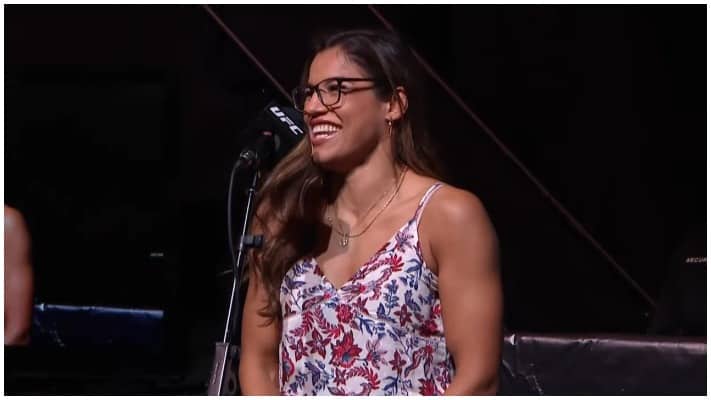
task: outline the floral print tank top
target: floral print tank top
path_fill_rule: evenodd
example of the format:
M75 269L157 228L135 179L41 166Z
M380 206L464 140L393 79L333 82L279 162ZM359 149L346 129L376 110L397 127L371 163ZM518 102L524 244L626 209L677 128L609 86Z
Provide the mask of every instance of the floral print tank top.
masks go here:
M424 208L431 196L443 184L435 183L425 194L419 204L414 216L341 287L337 288L326 279L313 257L299 261L285 274L280 291L280 299L283 315L279 360L279 374L281 393L287 395L406 395L412 394L433 395L442 394L449 384L454 373L452 358L446 347L438 288L437 276L425 265L418 235L418 226Z

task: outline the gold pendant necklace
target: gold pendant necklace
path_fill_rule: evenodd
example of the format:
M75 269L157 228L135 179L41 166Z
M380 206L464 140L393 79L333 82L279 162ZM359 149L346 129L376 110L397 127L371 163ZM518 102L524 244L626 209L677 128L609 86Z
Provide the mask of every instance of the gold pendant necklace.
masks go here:
M349 238L347 234L347 233L344 232L341 237L340 242L341 248L342 246L344 248L348 246L349 242Z
M349 233L349 229L343 229L335 226L333 219L329 214L326 218L327 224L333 228L340 237L338 240L339 245L344 248L348 246L350 239Z
M339 242L340 246L344 248L348 246L350 239L361 236L372 226L375 221L390 204L398 193L404 180L405 174L409 168L405 167L402 172L393 193L384 205L362 231L356 234L350 234L349 229L339 229L334 222L337 212L336 206L334 202L333 213L334 217L327 215L327 222L340 236ZM385 192L368 210L364 215L367 215L387 192Z

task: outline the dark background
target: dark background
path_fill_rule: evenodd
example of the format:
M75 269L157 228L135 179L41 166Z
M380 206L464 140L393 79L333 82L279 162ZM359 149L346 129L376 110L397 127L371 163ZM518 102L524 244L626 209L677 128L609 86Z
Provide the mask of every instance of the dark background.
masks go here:
M270 99L287 102L201 6L5 6L5 202L23 211L32 233L37 303L94 305L166 310L167 340L160 357L174 374L200 388L208 373L215 341L220 341L230 280L225 221L225 202L230 168L245 140L240 133ZM706 231L706 21L704 5L557 6L390 5L376 6L537 178L600 243L654 301L659 297L674 252L690 231ZM577 233L554 206L432 79L427 79L430 126L451 183L475 192L486 204L501 240L507 328L512 331L645 333L655 310L584 237ZM332 27L382 27L368 6L219 6L212 8L288 90L296 84L313 34Z

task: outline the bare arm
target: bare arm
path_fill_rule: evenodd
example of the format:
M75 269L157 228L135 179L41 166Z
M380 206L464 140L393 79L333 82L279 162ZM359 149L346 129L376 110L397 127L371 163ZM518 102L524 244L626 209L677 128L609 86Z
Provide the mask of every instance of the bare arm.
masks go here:
M280 341L280 321L271 321L267 318L260 315L260 311L268 304L268 295L259 275L253 266L249 264L249 278L247 292L243 309L241 339L241 349L239 371L239 378L241 390L244 395L280 395L280 386L278 380L279 365L278 356ZM262 220L255 215L252 229L254 234L263 234L267 236L277 228L273 223L263 227ZM266 205L261 205L257 215L269 215ZM253 253L254 258L259 257L258 253Z
M280 395L278 376L278 351L280 340L279 325L277 321L270 322L264 317L260 316L258 312L266 303L266 292L256 274L251 271L244 307L242 323L240 364L239 369L240 386L244 395Z
M430 217L437 222L430 224L430 248L437 265L445 335L448 348L454 360L456 370L452 382L444 394L449 395L495 395L498 388L498 370L500 362L502 339L502 298L498 259L498 242L494 229L482 204L473 194L446 186L442 191Z
M29 343L33 302L33 274L30 255L30 237L22 215L16 210L5 206L5 248L4 252L5 270L5 282L4 286L5 294L4 340L6 345L25 345Z

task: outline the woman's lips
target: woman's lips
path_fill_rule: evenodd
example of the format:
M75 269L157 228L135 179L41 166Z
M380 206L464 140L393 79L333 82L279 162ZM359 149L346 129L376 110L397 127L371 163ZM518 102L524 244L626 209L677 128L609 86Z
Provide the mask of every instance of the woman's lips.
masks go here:
M317 134L311 133L310 138L312 145L317 146L325 143L334 138L340 131L340 130L335 132L321 133Z
M328 123L319 123L311 125L310 138L312 145L316 146L325 143L330 140L334 138L341 130L340 126L334 124Z

